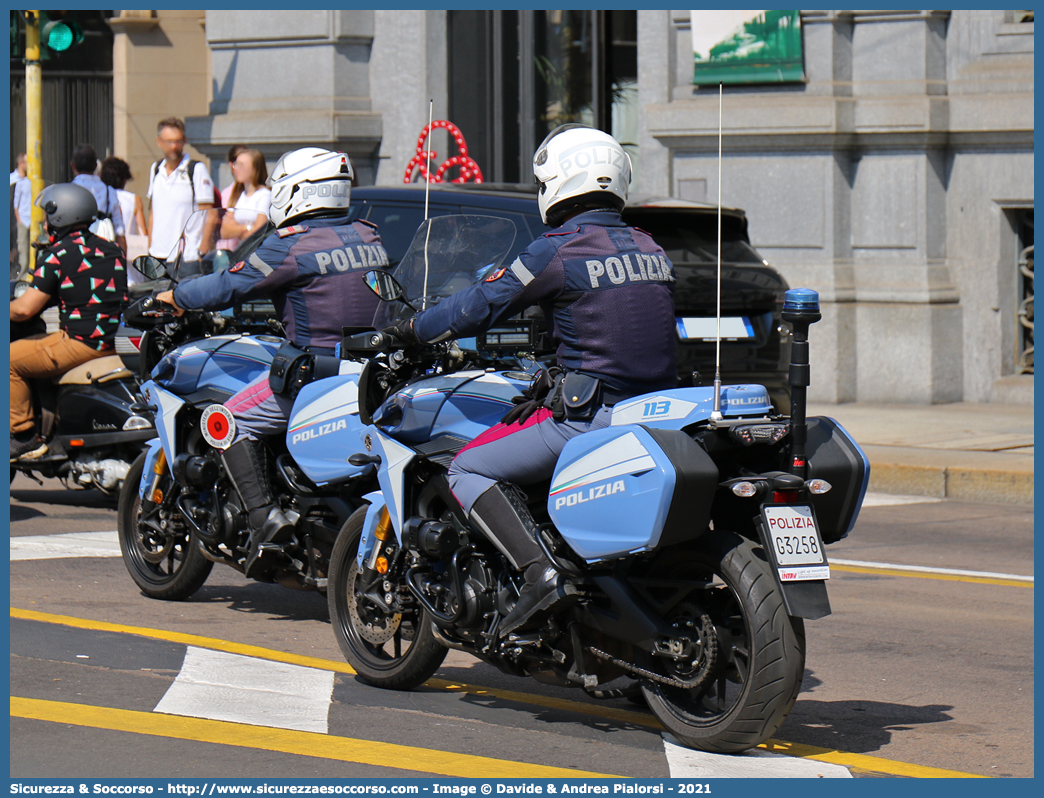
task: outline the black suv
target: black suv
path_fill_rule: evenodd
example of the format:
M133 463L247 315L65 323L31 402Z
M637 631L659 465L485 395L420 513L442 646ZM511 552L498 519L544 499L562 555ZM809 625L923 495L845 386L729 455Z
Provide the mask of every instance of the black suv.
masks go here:
M790 337L780 315L787 282L750 246L745 213L737 208L722 208L721 376L723 384L756 383L767 387L778 412L789 413L790 403L787 379ZM676 274L675 303L678 322L677 354L679 385L712 384L715 369L717 206L676 199L649 199L629 202L623 212L624 221L649 233L673 262ZM512 219L519 233L511 258L550 229L542 223L537 206L535 185L473 184L439 184L430 188L429 215L476 214ZM425 192L422 184L397 187L353 187L350 210L352 220L365 219L377 225L393 267L402 258L424 216Z

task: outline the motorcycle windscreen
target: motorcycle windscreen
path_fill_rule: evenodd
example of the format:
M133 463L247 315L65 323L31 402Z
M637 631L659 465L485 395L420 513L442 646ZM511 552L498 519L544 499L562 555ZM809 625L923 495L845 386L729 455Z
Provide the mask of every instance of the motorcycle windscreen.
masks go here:
M362 468L350 465L347 460L350 455L362 449L359 436L361 425L358 414L358 374L345 374L312 382L303 387L296 398L287 429L286 442L288 450L294 461L317 486L340 481L357 475Z
M548 510L556 527L573 550L587 561L610 559L696 537L706 529L717 480L717 470L704 451L684 433L671 430L653 430L639 426L605 428L573 438L566 445L558 461L548 501Z

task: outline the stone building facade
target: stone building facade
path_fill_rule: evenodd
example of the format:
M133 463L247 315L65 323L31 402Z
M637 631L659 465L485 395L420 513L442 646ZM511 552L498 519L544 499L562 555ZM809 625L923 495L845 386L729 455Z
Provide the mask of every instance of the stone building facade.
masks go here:
M1032 240L1033 174L1033 16L1009 11L926 11L920 12L802 11L806 83L724 91L722 201L748 210L751 240L791 283L820 291L825 319L812 330L813 396L817 400L926 403L999 400L1032 402L1032 374L1019 374L1019 357L1025 349L1018 310L1033 282L1019 273L1019 254ZM641 11L639 17L642 170L638 188L643 194L717 198L718 90L693 87L690 12Z

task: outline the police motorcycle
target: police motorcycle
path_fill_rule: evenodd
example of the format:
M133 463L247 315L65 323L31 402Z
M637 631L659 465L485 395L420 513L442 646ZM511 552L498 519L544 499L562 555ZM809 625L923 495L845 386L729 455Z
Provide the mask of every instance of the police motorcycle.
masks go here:
M247 511L225 472L219 454L234 438L236 422L223 403L269 368L282 377L295 400L284 445L276 440L270 484L286 514L296 525L293 539L265 555L266 568L253 578L297 589L325 591L329 556L339 530L358 505L356 481L374 468L352 466L345 458L358 447L356 400L358 367L332 358L301 357L289 362L281 356L282 326L271 318L271 302L255 307L240 306L224 313L188 311L178 318L153 296L192 276L231 267L249 257L268 233L255 231L233 254L212 250L197 261L185 261L185 245L166 262L143 260L139 265L151 280L135 288L142 295L126 310L124 322L144 331L141 347L142 383L138 407L156 414L156 431L145 452L132 465L119 501L118 526L122 558L135 584L149 597L170 600L186 599L202 586L217 562L242 571L249 537ZM220 208L196 213L221 215ZM221 225L209 219L211 230Z
M30 381L37 433L47 444L47 451L36 457L24 456L11 462L11 480L20 472L42 484L41 478L58 478L70 489L98 489L111 496L117 496L133 460L140 454L146 441L156 435L151 414L134 409L137 380L117 354L92 360L51 379L38 379ZM41 313L30 320L11 323L11 340L47 335L47 326ZM12 280L10 299L14 300L31 286L31 282Z
M386 333L346 334L341 355L365 362L358 392L363 446L349 461L377 466L379 486L345 524L333 550L327 596L335 634L344 656L365 682L383 688L410 690L432 676L450 648L467 652L507 673L585 690L597 697L617 697L613 684L635 680L654 715L686 746L716 752L742 752L768 739L785 720L801 688L806 646L804 622L830 614L826 586L830 570L824 547L852 530L866 490L870 466L857 444L833 419L804 416L809 324L820 318L816 293L800 288L787 295L785 316L794 327L793 416L776 414L762 385L712 387L680 388L639 396L615 405L610 426L575 437L565 446L549 484L524 487L545 556L577 587L578 601L549 616L537 631L503 634L498 630L524 583L497 548L471 527L448 487L446 469L461 447L498 422L541 367L528 360L532 339L527 322L503 324L479 337L470 355L453 342L407 347ZM502 267L516 231L508 220L446 215L424 223L396 271L366 274L391 324Z

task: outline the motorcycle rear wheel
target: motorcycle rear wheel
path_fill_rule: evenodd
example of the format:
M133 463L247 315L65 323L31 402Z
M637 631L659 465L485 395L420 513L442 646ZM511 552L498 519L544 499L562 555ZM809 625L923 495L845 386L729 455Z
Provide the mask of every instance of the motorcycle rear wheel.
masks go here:
M140 504L139 487L146 458L144 452L132 464L120 493L118 508L118 535L123 561L136 585L150 598L172 601L182 600L192 595L204 584L215 564L202 555L194 532L183 531L165 536L140 523ZM170 489L171 479L168 472L161 481L160 487L165 493Z
M684 552L673 552L657 575L666 579L699 578L714 579L712 591L694 591L693 606L710 616L716 630L718 667L699 687L688 689L648 680L642 681L642 691L652 712L682 744L700 750L723 753L736 753L753 748L771 737L781 726L795 703L802 681L805 658L805 638L803 620L788 615L761 546L732 533L716 533L715 538ZM661 664L655 668L665 676L682 677Z
M345 657L364 682L376 687L399 690L410 690L424 683L436 672L447 654L447 649L433 638L431 617L422 608L416 607L408 612L392 615L382 611L356 589L359 572L357 553L366 512L365 506L356 511L346 522L339 533L331 555L327 594L330 618L339 645Z

